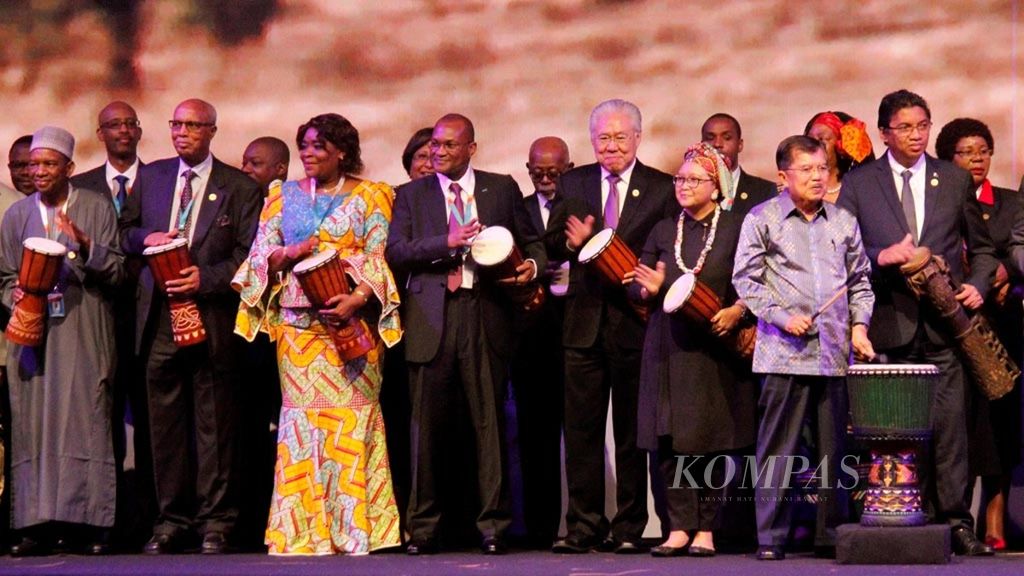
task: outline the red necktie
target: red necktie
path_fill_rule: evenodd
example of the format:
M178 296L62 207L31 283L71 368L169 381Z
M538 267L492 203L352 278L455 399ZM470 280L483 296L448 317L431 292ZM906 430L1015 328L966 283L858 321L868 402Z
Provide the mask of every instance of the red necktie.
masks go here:
M449 220L449 233L450 233L461 227L459 221L464 215L464 204L461 195L461 186L453 181L450 185L450 190L454 195L454 200ZM460 247L457 253L457 258L459 258L459 265L449 272L447 279L447 291L454 292L461 287L463 279L462 252Z

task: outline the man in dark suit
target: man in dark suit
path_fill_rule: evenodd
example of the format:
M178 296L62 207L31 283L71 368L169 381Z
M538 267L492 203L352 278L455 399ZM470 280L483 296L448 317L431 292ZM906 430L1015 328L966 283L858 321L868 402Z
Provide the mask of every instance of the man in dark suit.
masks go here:
M232 335L239 299L230 286L230 279L247 255L256 230L261 202L260 187L240 171L212 157L209 146L217 130L215 109L203 100L189 99L178 105L169 124L177 157L157 161L142 168L121 217L122 244L128 254L140 255L147 247L165 244L180 236L188 239L193 265L181 271L181 278L166 282L167 293L189 296L196 300L207 333L206 342L180 348L173 342L167 298L155 284L149 266L140 273L135 347L145 360L156 488L159 512L152 539L145 545L145 553L158 554L181 550L187 531L193 528L203 534L202 553L222 553L238 513L232 493L237 364L241 340ZM190 439L194 432L195 465L190 465Z
M636 255L640 255L650 230L659 220L679 214L671 176L640 163L635 154L641 139L641 114L634 104L621 100L609 100L596 106L590 116L590 135L597 162L574 169L562 175L561 190L564 200L552 216L545 239L551 259L571 261L562 343L565 347L565 405L573 407L565 413L565 441L569 504L567 517L568 537L555 543L553 551L561 553L582 553L599 546L620 553L642 552L640 541L647 522L647 455L636 447L639 374L645 322L627 301L623 286L607 286L594 270L577 262L579 250L594 233L604 228L614 228L616 233ZM611 399L615 447L618 510L610 525L604 514L604 445L609 395Z
M916 246L928 246L932 253L945 258L953 282L961 287L955 298L967 309L976 310L983 304L982 291L986 290L998 264L969 173L947 162L935 159L925 153L931 124L930 111L923 97L903 89L885 96L879 105L878 126L888 153L846 176L838 204L856 215L866 251L872 263L872 284L876 299L868 338L893 363L935 363L942 374L932 393L931 414L933 429L934 479L928 466L919 467L925 487L929 492L934 520L951 524L954 549L958 554L975 555L992 554L993 549L976 538L965 492L968 471L965 409L965 376L953 340L935 311L929 305L918 301L908 287L898 268L909 260ZM970 274L965 273L961 255L966 243Z
M731 192L733 199L732 210L742 215L747 214L751 208L778 195L776 185L770 181L747 173L740 166L738 157L743 148L742 130L738 120L729 114L720 112L712 115L703 123L701 130L701 140L712 146L726 157L732 169L732 178L733 188Z
M114 536L114 544L135 550L148 539L156 508L148 426L144 372L135 353L135 306L137 282L143 263L141 257L130 257L125 262L126 276L114 300L115 333L118 364L113 393L113 435L118 487ZM136 111L126 102L114 101L103 108L98 114L97 138L105 147L107 158L106 162L71 179L72 186L106 194L119 214L136 181L139 169L143 164L138 157L137 150L143 132ZM132 449L128 458L129 435Z
M522 504L527 544L537 548L549 548L557 535L561 514L561 438L564 386L564 361L561 342L562 321L568 277L568 263L550 262L546 272L542 274L540 280L546 291L544 305L533 314L516 316L516 340L510 373L516 409L517 437L522 483ZM560 138L550 136L537 139L531 146L526 164L535 192L524 199L535 230L545 231L553 208L563 200L557 189L561 175L573 168L567 144Z
M485 554L500 554L505 551L504 534L510 521L502 436L504 429L501 410L513 337L510 327L512 305L499 286L478 277L475 264L466 252L482 226L502 226L508 229L528 260L516 269L517 276L504 282L524 283L535 278L546 263L544 251L529 220L519 188L512 177L475 170L469 165L476 148L473 125L467 117L450 113L436 122L430 145L436 175L418 179L403 186L395 204L386 253L389 265L409 275L402 307L412 407L411 442L413 477L406 522L411 539L406 552L412 555L436 552L439 515L437 458L443 450L439 432L450 415L453 395L464 394L475 429L481 509L477 521Z

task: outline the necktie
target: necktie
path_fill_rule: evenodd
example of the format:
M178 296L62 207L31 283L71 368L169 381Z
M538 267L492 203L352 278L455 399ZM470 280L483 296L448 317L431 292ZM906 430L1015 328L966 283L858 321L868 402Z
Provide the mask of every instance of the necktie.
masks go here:
M196 177L196 173L189 169L183 172L181 177L185 179L181 193L179 211L179 227L182 218L184 218L184 227L179 236L188 239L192 228L191 205L193 197L192 179Z
M608 228L616 228L618 223L619 215L619 205L617 183L622 179L616 174L610 174L607 176L608 186L608 194L604 208L604 225Z
M453 207L449 219L449 234L460 227L459 221L464 215L464 204L461 195L461 186L457 183L453 182L450 186L450 190L454 196ZM460 264L450 271L447 278L447 290L453 293L461 287L463 278L462 253L460 249L456 256L459 260Z
M116 211L119 216L123 208L127 195L127 184L128 178L123 175L117 175L114 179L117 184L117 188L115 198L115 205Z
M916 244L918 240L917 221L913 193L910 185L910 181L912 174L910 170L904 170L901 175L903 182L901 197L902 207L909 229L915 243Z

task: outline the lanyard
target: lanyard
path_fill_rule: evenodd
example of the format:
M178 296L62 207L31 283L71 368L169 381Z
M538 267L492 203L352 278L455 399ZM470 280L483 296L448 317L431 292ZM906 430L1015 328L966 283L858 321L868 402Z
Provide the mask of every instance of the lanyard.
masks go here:
M184 232L186 228L186 225L190 218L196 195L194 193L193 196L189 203L183 208L180 209L178 219L178 223L177 227L180 232Z
M48 214L49 209L45 206L37 196L36 201L37 207L40 213L41 219L47 239L56 240L60 233L55 221L53 224L53 228L57 229L57 233L51 236L51 226ZM71 197L71 192L69 189L69 193L63 204L59 209L55 209L55 220L57 212L66 214L68 205Z
M446 198L451 214L455 216L456 220L460 226L465 226L473 219L475 206L474 195L471 191L466 194L466 199L463 203L464 212L460 213L456 206L454 199L454 194L450 195L446 194Z

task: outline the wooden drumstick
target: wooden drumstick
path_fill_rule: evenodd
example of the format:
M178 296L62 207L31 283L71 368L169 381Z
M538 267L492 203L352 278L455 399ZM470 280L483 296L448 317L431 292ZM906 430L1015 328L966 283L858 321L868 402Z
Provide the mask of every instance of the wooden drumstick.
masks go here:
M846 294L848 290L848 286L844 285L823 304L811 317L812 322L816 320L819 315L820 315Z

